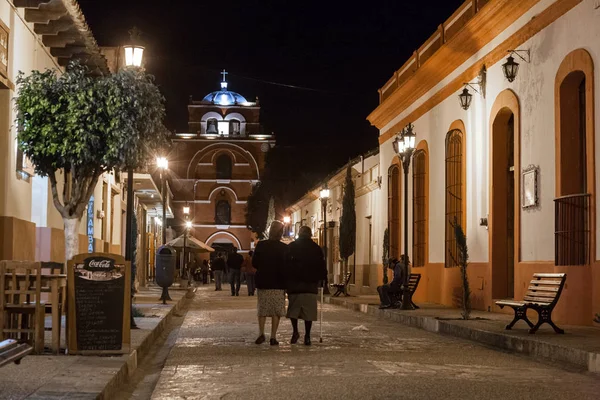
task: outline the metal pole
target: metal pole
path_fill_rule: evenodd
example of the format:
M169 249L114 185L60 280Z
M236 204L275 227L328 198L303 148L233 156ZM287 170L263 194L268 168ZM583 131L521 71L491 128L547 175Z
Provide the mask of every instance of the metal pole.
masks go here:
M127 174L127 198L126 221L126 227L125 260L130 261L131 271L131 301L130 324L130 329L138 329L133 316L133 309L134 287L135 277L133 271L133 247L132 243L133 237L132 227L133 223L134 201L133 168L129 168Z
M186 255L187 237L187 225L184 230L183 250L183 264L181 268L180 275L182 277L183 277L183 273L186 269L187 263ZM189 281L189 276L188 279Z
M325 260L327 272L327 278L324 285L323 289L326 294L330 294L328 289L329 269L329 263L327 243L327 210L326 212L327 199L322 199L322 208L324 225L323 234L323 239Z
M163 168L161 171L161 190L163 207L162 218L162 245L166 244L166 189L166 172Z
M404 260L406 271L404 275L403 284L404 289L403 294L402 309L407 310L412 308L412 303L407 289L409 280L408 251L408 175L412 153L408 153L403 156L404 182L404 190L405 194L404 199L404 212L405 216L404 221L404 253L405 257Z

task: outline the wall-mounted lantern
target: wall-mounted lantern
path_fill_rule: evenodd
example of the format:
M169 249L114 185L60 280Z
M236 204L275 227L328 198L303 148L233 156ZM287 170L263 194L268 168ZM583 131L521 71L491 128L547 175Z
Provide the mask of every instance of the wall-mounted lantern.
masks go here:
M506 78L509 82L513 82L515 80L519 70L519 63L515 61L513 55L515 55L524 61L528 63L530 62L530 50L521 50L517 49L515 50L508 50L509 56L506 62L502 66L503 72Z

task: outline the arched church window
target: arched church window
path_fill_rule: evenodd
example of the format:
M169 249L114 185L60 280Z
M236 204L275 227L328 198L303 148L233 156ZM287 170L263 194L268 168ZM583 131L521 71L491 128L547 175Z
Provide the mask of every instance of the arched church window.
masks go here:
M216 163L217 175L217 179L231 179L232 173L232 161L229 156L225 154L221 154L217 159Z
M230 133L233 135L239 135L240 133L240 125L241 127L240 121L236 119L232 119L230 122Z
M215 212L215 223L218 225L230 225L231 221L231 208L229 202L226 200L219 200L216 205Z
M217 120L214 118L212 118L207 120L207 128L206 133L209 134L218 134Z

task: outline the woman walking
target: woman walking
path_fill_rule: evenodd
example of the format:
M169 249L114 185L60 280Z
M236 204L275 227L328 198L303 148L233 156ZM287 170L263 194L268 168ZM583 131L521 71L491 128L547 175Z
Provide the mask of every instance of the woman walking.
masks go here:
M270 345L278 345L277 336L277 331L279 323L281 317L285 315L285 281L284 272L287 247L281 240L283 234L284 226L280 221L274 221L271 225L269 231L269 239L258 242L252 258L252 264L257 271L255 277L258 299L257 311L259 326L259 336L254 343L261 344L266 340L264 332L267 317L271 317L271 330Z
M299 338L298 319L304 320L305 327L304 345L311 346L310 336L312 324L318 317L317 306L317 297L319 286L327 277L327 271L322 250L312 239L312 233L310 227L302 226L299 231L297 240L288 245L288 252L286 264L286 277L289 302L287 316L291 321L293 329L291 344L296 344Z

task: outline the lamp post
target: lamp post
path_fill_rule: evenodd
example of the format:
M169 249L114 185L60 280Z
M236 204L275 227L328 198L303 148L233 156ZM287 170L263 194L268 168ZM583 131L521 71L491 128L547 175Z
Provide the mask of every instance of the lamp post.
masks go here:
M283 220L284 224L284 230L286 238L288 235L289 237L290 231L289 231L291 219L290 216L284 216Z
M408 177L411 159L415 149L416 135L413 130L413 126L410 122L405 129L397 136L393 143L394 150L401 159L404 173L404 186L405 190L404 203L404 212L405 216L404 221L404 260L407 272L404 276L403 286L405 289L403 292L402 309L406 310L413 309L410 293L406 288L408 287L409 277L408 236Z
M323 287L324 293L329 294L328 286L329 270L328 256L327 239L327 209L326 211L328 201L330 194L330 190L325 186L320 192L320 197L322 209L323 217L323 250L325 258L326 267L328 272L328 276L326 281Z
M158 157L156 161L158 167L160 171L161 188L162 204L162 244L164 245L166 242L166 206L167 208L166 201L166 172L168 169L168 160L164 157Z
M135 272L133 256L133 238L134 232L132 232L133 227L134 197L134 187L133 182L134 172L132 166L127 169L127 189L126 222L126 232L125 255L125 259L131 263L132 267L132 278L131 276L132 288L131 295L133 299L135 276ZM123 46L125 57L124 67L132 69L138 68L142 68L143 57L145 48L139 45L140 31L135 28L130 31L130 44ZM133 312L131 312L130 325L132 329L138 329L133 316ZM133 55L128 58L128 54Z
M183 264L182 268L180 272L180 277L185 269L186 269L187 265L187 256L186 252L187 248L187 237L190 227L191 229L192 224L190 220L189 219L190 207L186 205L186 206L183 207L183 212L185 220L184 230L183 249ZM189 276L188 277L188 284L190 281ZM189 271L188 270L188 275L189 275Z

